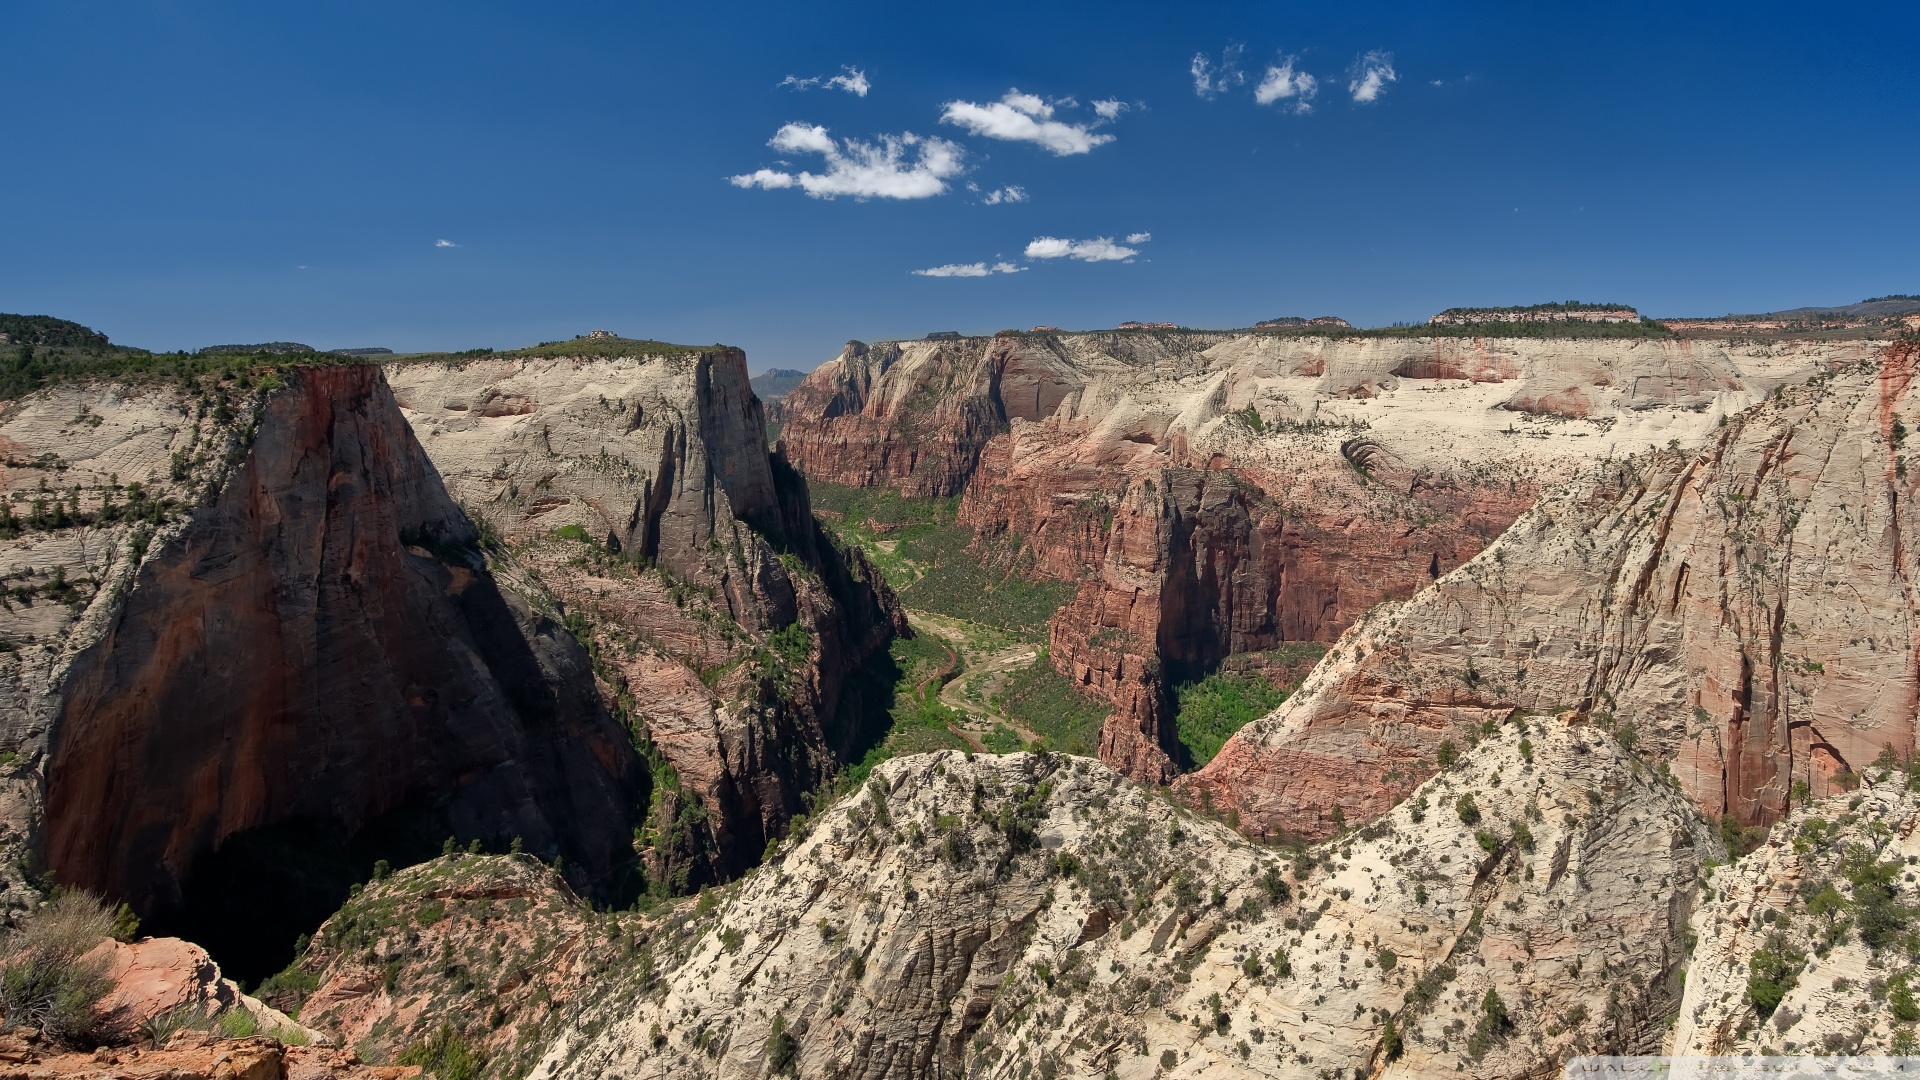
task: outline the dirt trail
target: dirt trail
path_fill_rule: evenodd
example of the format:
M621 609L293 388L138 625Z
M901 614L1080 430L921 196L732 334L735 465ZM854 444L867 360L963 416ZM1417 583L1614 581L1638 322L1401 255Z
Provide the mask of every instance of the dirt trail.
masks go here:
M960 733L974 743L997 724L1015 731L1026 743L1037 740L1038 736L1018 723L990 712L988 706L1010 675L1032 664L1038 655L1038 645L1013 639L982 648L977 638L970 636L965 622L909 608L909 620L916 632L927 634L940 641L959 658L961 672L943 686L939 694L941 702L965 717L967 730Z

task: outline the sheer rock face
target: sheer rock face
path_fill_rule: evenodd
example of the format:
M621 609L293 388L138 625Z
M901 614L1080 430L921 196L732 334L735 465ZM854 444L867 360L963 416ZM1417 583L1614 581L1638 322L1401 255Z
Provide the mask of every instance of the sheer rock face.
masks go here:
M595 695L586 655L560 625L497 588L466 523L399 414L379 367L296 369L287 388L258 403L252 444L231 443L228 471L209 480L200 508L169 526L101 594L112 606L86 610L80 645L52 682L43 769L45 861L59 881L130 900L145 913L177 908L196 861L239 833L284 824L323 825L353 837L376 825L393 843L418 845L452 833L504 842L517 834L537 850L562 853L590 879L631 862L631 806L645 780L642 765ZM149 457L128 458L121 476L169 468L156 436Z
M1913 753L1916 698L1914 509L1904 432L1920 415L1913 346L1904 344L1782 392L1714 430L1701 452L1661 451L1609 462L1543 499L1490 548L1406 604L1381 612L1352 629L1291 701L1237 734L1207 768L1182 781L1185 790L1260 830L1324 835L1336 803L1351 822L1380 813L1431 769L1439 742L1516 709L1575 712L1634 729L1643 749L1666 761L1702 809L1752 825L1780 820L1798 782L1818 799L1886 748Z
M1724 414L1752 404L1780 383L1872 354L1866 343L1737 346L1709 341L1315 337L1171 332L1075 334L859 345L819 369L788 397L782 448L813 479L927 495L964 494L959 521L974 528L984 557L1018 557L1032 573L1084 583L1077 598L1054 619L1051 656L1057 669L1116 705L1103 739L1102 759L1141 779L1164 780L1174 772L1168 684L1212 669L1226 656L1290 641L1332 641L1379 601L1406 597L1462 564L1511 523L1544 487L1572 477L1586 461L1676 440L1695 446Z
M608 699L664 756L704 816L669 795L654 826L661 835L687 834L689 847L652 870L696 885L745 870L850 750L856 734L835 719L843 680L905 627L891 594L858 554L841 554L815 525L803 481L765 445L765 421L738 349L610 359L560 357L393 366L389 371L403 410L455 497L505 539L528 574L528 589L555 597L595 652ZM798 625L806 638L778 663L769 660L768 636Z
M876 770L872 784L819 816L809 836L739 885L685 956L656 971L616 972L545 1059L559 1076L754 1076L788 1061L801 1078L1065 1075L1317 1077L1359 1069L1377 1074L1507 1076L1550 1070L1575 1050L1655 1051L1677 1000L1683 930L1702 859L1718 850L1708 829L1671 783L1592 728L1537 721L1488 737L1462 763L1370 828L1290 861L1178 808L1087 759L936 754L893 760ZM1485 1021L1489 991L1504 1007L1504 1023ZM1458 800L1470 794L1479 821L1463 823Z
M1920 966L1902 938L1920 895L1912 876L1913 863L1920 860L1920 801L1911 772L1870 767L1863 772L1858 792L1838 794L1796 810L1766 844L1737 863L1711 871L1706 898L1691 919L1696 940L1671 1052L1682 1055L1911 1054L1914 1043L1914 985L1920 983ZM1778 996L1755 995L1755 974L1775 984ZM1903 1001L1889 998L1888 986L1903 994Z

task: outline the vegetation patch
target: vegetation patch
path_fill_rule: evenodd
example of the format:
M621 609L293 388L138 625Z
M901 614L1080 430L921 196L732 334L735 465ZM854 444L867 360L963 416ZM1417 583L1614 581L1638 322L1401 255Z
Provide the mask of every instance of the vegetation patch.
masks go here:
M1015 632L1039 634L1053 615L1077 591L1074 583L1034 578L1025 572L1030 561L1018 548L977 546L972 530L955 523L959 498L908 498L888 488L862 489L825 483L809 483L813 507L831 520L842 539L862 548L907 607Z
M1083 693L1068 679L1054 670L1047 651L1043 648L1033 664L1011 676L994 703L1004 715L1039 736L1044 749L1087 757L1095 755L1098 749L1100 732L1112 709L1106 703Z
M1230 737L1247 723L1268 713L1285 701L1288 694L1258 675L1217 672L1199 681L1176 686L1173 693L1178 707L1175 720L1177 736L1185 759L1181 765L1190 770L1203 766L1211 760Z

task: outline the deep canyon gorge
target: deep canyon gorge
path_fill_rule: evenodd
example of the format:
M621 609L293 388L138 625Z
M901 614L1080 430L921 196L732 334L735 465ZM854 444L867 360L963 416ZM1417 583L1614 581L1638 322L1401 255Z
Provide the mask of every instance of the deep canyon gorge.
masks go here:
M1920 420L1920 342L1894 322L1858 333L1556 333L1112 330L849 344L774 401L755 395L742 351L595 336L518 350L380 358L123 354L51 340L0 414L0 905L26 934L62 889L83 889L141 924L85 954L119 974L96 1042L128 1077L236 1075L244 1053L268 1075L1002 1077L1549 1075L1577 1054L1911 1053L1920 949L1914 485L1906 439ZM0 1054L34 1077L75 1075L50 1029Z

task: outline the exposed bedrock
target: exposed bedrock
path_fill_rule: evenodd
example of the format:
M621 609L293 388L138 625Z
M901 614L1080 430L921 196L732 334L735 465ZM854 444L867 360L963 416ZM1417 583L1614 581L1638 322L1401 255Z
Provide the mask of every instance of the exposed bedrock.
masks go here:
M1405 604L1379 610L1348 633L1291 701L1238 733L1206 769L1180 782L1189 795L1235 811L1251 828L1324 835L1337 804L1350 822L1377 815L1432 771L1437 746L1517 710L1571 713L1630 732L1641 752L1665 762L1703 811L1751 825L1771 825L1798 803L1842 789L1886 747L1910 756L1920 689L1916 684L1915 473L1908 467L1907 432L1920 418L1913 343L1903 343L1780 392L1715 429L1701 451L1661 450L1603 463L1545 497L1491 547Z
M425 854L449 834L563 856L583 879L604 888L632 858L633 807L645 794L645 767L597 697L586 654L562 626L500 588L475 547L475 536L401 416L379 367L296 369L256 417L257 436L191 521L145 558L103 634L72 661L55 704L45 766L45 859L57 880L126 899L162 921L181 918L195 874L227 895L189 921L247 904L298 908L307 896L328 908L337 902L324 860ZM206 925L201 938L217 945L222 927Z

